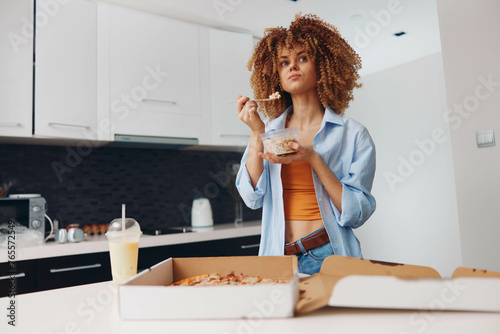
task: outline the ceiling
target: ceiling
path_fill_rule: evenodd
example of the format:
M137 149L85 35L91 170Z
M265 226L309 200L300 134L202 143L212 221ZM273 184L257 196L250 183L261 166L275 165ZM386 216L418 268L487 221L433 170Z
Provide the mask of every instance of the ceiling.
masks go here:
M266 27L288 26L298 12L315 14L326 21L336 26L344 37L356 50L362 58L363 64L361 75L367 76L441 51L436 0L257 0L141 0L103 0L112 3L125 5L193 22L226 29L247 31L260 38ZM407 33L399 37L393 35L402 31Z

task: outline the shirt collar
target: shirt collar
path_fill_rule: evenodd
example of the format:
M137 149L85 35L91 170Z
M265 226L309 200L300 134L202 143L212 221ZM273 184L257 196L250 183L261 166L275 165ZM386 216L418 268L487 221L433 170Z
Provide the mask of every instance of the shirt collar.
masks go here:
M337 114L327 107L325 110L325 114L323 120L325 122L327 122L342 125L344 124L344 121L342 116Z
M266 131L285 128L286 120L288 115L292 112L293 112L293 106L289 106L280 116L275 119L270 121L268 124Z

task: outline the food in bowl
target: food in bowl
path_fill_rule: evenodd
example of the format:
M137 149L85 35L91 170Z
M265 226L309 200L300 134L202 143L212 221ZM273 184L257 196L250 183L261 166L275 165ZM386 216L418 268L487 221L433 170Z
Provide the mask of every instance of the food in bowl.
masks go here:
M296 151L289 147L289 142L299 142L299 130L298 126L293 128L288 128L276 130L271 130L260 135L264 145L265 151L277 155L284 155L292 153Z

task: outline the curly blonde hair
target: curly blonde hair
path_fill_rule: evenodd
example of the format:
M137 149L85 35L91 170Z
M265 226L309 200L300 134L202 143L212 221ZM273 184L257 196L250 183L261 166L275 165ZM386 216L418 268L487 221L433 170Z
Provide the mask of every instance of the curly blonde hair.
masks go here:
M264 36L254 48L254 52L248 63L248 69L252 71L250 83L253 90L255 99L265 99L278 90L284 98L279 99L259 104L259 110L271 119L278 117L292 102L290 94L282 90L278 72L279 58L282 49L292 49L295 44L301 44L313 60L315 64L317 75L317 83L316 88L318 97L323 107L329 107L336 113L342 115L353 98L353 89L361 87L358 71L361 67L361 60L359 56L353 49L342 37L336 28L312 14L302 15L298 13L288 29L281 27L265 29Z

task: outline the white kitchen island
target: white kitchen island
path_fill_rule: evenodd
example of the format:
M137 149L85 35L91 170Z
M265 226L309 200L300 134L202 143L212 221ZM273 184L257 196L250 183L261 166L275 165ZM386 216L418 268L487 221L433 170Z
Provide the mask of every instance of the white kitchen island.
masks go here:
M462 312L435 312L353 309L328 307L292 318L266 319L190 320L133 321L120 319L118 307L118 293L113 287L111 281L93 284L20 295L15 298L15 327L9 325L8 308L11 298L0 298L0 308L2 312L0 327L0 333L47 334L69 334L77 333L106 334L195 333L239 334L268 333L272 334L285 333L289 334L324 333L357 333L410 334L415 333L460 334L464 333L498 334L500 330L500 313ZM171 300L180 307L190 308L180 300Z

